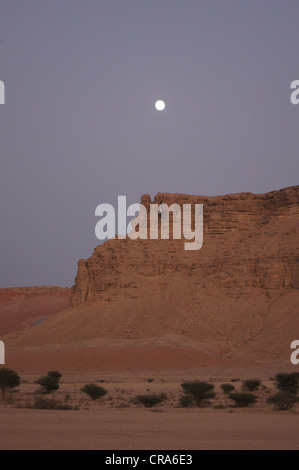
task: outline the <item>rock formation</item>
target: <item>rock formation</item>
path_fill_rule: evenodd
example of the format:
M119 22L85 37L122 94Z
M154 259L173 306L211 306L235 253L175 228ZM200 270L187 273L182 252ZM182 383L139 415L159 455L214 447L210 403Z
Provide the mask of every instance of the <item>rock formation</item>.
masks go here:
M17 353L15 364L25 364L24 351L28 350L28 359L39 356L38 351L57 351L51 367L55 367L55 360L66 365L66 351L69 351L69 366L100 367L107 361L114 367L134 365L169 368L197 366L208 364L222 365L236 361L251 366L256 362L266 362L277 371L281 364L290 367L291 342L298 339L299 325L299 185L260 195L244 193L215 197L206 197L159 193L154 198L154 203L203 204L203 247L196 251L184 250L184 240L150 240L112 239L98 246L89 259L79 261L76 279L72 291L72 307L57 313L36 326L3 339L9 350ZM149 209L151 198L146 194L140 201Z
M204 218L204 236L203 247L197 251L184 251L183 240L110 240L97 247L89 259L79 261L77 275L72 293L72 302L74 306L97 301L109 302L119 299L138 296L139 289L144 286L157 292L157 282L166 283L163 295L167 295L168 286L172 276L188 279L188 285L195 296L206 290L214 291L221 288L223 294L235 298L261 291L269 297L277 297L288 291L299 288L299 244L298 240L299 218L299 185L260 195L249 193L232 194L216 197L208 197L158 193L152 203L180 204L203 204ZM140 202L149 209L151 199L149 195L143 195Z

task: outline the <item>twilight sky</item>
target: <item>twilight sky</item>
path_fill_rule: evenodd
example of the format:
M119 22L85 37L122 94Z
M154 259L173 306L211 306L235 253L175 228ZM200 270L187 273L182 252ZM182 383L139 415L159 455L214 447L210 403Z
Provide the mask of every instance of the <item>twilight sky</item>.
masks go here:
M0 78L6 85L6 105L0 105L0 190L1 204L0 287L35 285L73 285L78 258L88 258L99 241L95 237L95 207L102 202L116 204L117 195L127 195L129 203L138 202L143 193L170 192L209 195L246 191L261 193L298 184L299 165L298 150L299 107L290 103L290 83L299 78L298 34L299 0L0 0ZM162 113L154 110L154 102L160 98L166 101L166 108Z

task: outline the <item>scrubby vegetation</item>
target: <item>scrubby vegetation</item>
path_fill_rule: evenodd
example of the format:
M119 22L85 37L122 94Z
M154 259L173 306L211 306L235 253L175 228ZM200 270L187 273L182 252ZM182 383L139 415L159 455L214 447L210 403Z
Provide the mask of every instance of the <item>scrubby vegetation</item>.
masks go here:
M62 374L60 372L56 371L49 371L47 375L47 376L52 377L58 380L59 381L62 376Z
M148 408L150 408L156 405L161 403L167 398L165 394L149 394L145 395L137 395L136 397L137 401L141 403L144 406Z
M243 388L250 391L250 392L258 390L261 385L261 381L259 380L245 380L243 384Z
M215 396L214 387L215 389L214 385L206 382L195 381L193 382L185 382L181 384L181 385L184 390L185 394L190 395L192 396L194 400L197 407L201 407L206 400L213 399Z
M275 408L283 411L292 409L295 404L298 400L298 398L293 394L286 391L282 391L278 393L269 397L267 401L268 404L272 404L276 407Z
M32 403L28 403L24 406L27 408L37 409L48 410L71 410L76 409L71 406L67 404L61 402L53 398L46 398L41 396L37 396Z
M59 381L62 375L58 372L54 371L49 371L51 372L48 372L47 376L40 377L36 382L36 384L39 384L43 393L48 394L59 389Z
M275 376L275 384L280 391L283 391L288 392L291 394L296 395L298 391L299 383L299 374L297 373L280 373Z
M89 396L92 400L96 400L106 395L107 394L107 390L93 383L92 383L85 385L81 390L81 391Z
M188 408L195 407L195 400L193 396L186 394L185 394L181 396L179 400L179 405L184 408Z
M168 396L159 390L154 393L148 388L144 394L137 395L133 389L127 390L118 386L113 388L109 387L109 394L104 403L115 408L142 405L147 408L153 408L161 412L161 407L154 408L158 405L162 405L167 400L167 407L178 406L185 408L190 408L210 406L218 410L230 408L247 408L258 402L258 407L262 408L267 405L272 405L279 410L291 410L299 400L297 396L299 387L299 373L280 373L275 376L274 383L263 385L260 380L246 380L232 379L236 383L219 383L216 379L211 379L211 383L197 380L181 382L181 397L178 389L170 389ZM50 371L44 376L33 382L40 385L40 389L36 390L31 388L33 381L27 380L21 380L17 372L6 368L0 368L0 391L3 395L2 403L6 406L11 406L55 410L61 410L78 409L78 406L89 407L80 392L85 394L94 401L99 400L108 394L107 390L94 383L86 384L80 389L73 387L49 397L44 396L59 389L59 384L62 374L55 370ZM152 383L154 379L149 377L145 382ZM13 390L21 384L20 390ZM215 392L215 383L217 387L217 396ZM155 384L160 380L155 378ZM161 377L160 382L166 382ZM104 379L96 381L103 383ZM162 390L166 388L164 383Z
M3 397L5 395L6 391L10 389L10 390L15 388L20 385L20 378L18 374L13 370L6 368L1 368L0 371L0 386L2 393Z
M257 397L254 395L250 393L231 393L228 397L234 401L235 401L235 406L239 408L243 408L251 406L255 403L257 402Z
M222 384L221 387L222 391L226 394L227 394L227 395L235 390L235 387L233 385L229 384Z

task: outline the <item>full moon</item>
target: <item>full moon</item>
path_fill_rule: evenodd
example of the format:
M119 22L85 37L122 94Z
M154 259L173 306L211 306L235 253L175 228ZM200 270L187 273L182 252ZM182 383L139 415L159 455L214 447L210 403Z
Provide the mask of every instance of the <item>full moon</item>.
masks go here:
M165 102L161 100L157 100L159 101L156 101L155 106L156 110L161 111L165 109Z

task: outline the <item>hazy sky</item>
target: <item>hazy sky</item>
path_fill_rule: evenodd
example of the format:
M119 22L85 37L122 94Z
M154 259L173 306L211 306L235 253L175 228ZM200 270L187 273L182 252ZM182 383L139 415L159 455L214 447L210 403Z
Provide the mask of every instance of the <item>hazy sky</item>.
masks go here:
M143 193L170 192L209 195L246 191L261 193L298 184L299 164L298 151L299 107L290 103L290 83L299 78L298 56L299 34L299 0L0 0L0 78L6 85L6 105L0 105L1 210L0 287L32 285L72 285L76 273L77 259L89 257L99 242L95 237L95 207L101 203L115 203L118 195L127 195L129 203L138 202ZM159 98L165 100L166 108L162 113L154 110L154 101Z

